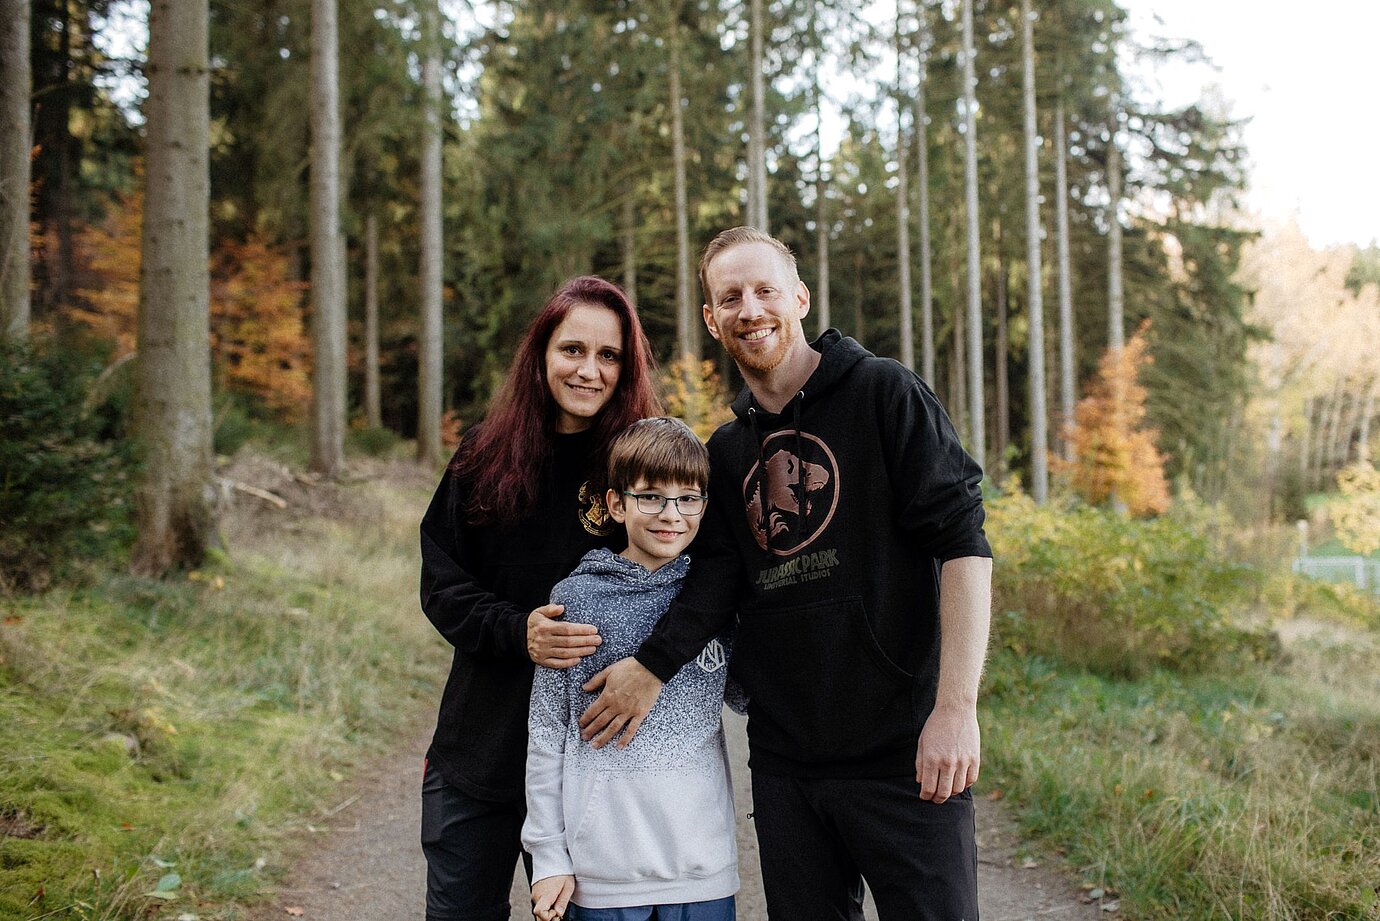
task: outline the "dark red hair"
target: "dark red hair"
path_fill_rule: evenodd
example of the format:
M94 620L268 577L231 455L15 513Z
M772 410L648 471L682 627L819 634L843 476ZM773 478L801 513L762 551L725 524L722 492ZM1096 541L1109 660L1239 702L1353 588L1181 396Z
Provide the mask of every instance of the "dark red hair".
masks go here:
M558 411L546 377L546 351L552 334L577 305L588 304L609 308L620 318L623 363L613 395L594 420L590 475L602 482L609 445L620 432L637 420L660 414L661 406L654 387L655 360L634 308L620 287L596 276L581 276L568 280L555 292L529 326L510 367L505 383L495 396L483 423L469 436L452 461L450 470L469 483L468 520L475 523L516 523L533 509L541 476L551 461Z

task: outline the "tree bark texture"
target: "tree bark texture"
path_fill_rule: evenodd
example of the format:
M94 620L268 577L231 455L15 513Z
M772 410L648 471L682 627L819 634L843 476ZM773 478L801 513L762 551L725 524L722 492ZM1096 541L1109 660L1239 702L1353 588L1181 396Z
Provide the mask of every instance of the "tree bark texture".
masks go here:
M620 242L622 265L622 285L629 302L636 307L637 301L637 267L636 204L633 184L629 182L621 206L621 225Z
M311 470L333 476L342 465L346 417L346 346L345 291L340 229L340 143L337 0L312 0L311 45L311 140L310 201L312 218L311 267L313 367L313 380Z
M700 355L700 318L693 311L687 198L686 153L683 118L683 96L681 78L681 55L679 25L679 7L672 12L671 29L670 90L673 154L677 264L677 298L676 303L678 358L698 360Z
M4 32L0 36L0 339L22 340L27 338L31 315L30 298L29 230L32 134L30 116L31 77L29 39L30 0L0 0L0 21Z
M1047 424L1044 333L1037 146L1038 138L1035 97L1033 18L1029 0L1022 0L1023 70L1026 186L1026 226L1028 281L1029 357L1028 368L1029 405L1031 440L1031 496L1039 504L1046 503L1048 495L1048 435Z
M750 0L750 62L751 112L749 122L748 178L748 225L769 233L766 186L765 96L764 72L763 0Z
M443 462L440 427L443 408L443 308L442 199L441 32L438 0L426 0L424 8L426 35L423 60L424 119L419 183L421 231L420 276L421 288L421 311L419 333L417 456L419 463L428 468L438 467Z
M1056 176L1056 233L1059 325L1059 374L1061 444L1065 460L1073 461L1073 443L1072 433L1075 417L1076 392L1075 381L1075 362L1069 232L1067 165L1067 146L1063 101L1061 96L1056 102L1054 147Z
M1119 212L1122 192L1121 159L1117 138L1117 124L1114 118L1108 143L1106 163L1109 198L1108 213L1108 301L1109 347L1119 351L1124 345L1124 304L1122 262L1123 248Z
M896 101L897 105L897 142L896 147L898 183L897 192L897 249L899 304L898 328L900 361L910 370L915 370L909 227L910 219L908 170L907 166L908 150L905 133L904 60L901 24L903 18L900 1L898 0L896 33L897 69Z
M365 261L365 399L366 422L369 428L381 428L381 384L379 364L379 260L377 215L371 211L366 220Z
M923 49L918 56L918 78L914 109L914 121L917 153L918 219L918 236L920 279L921 349L921 376L931 387L935 385L936 352L933 307L933 282L931 242L928 141L928 120L926 100L927 63L926 53ZM917 12L919 28L916 45L923 45L927 33L924 0L918 4Z
M822 143L822 110L818 63L815 64L814 103L816 117L815 160L815 176L817 248L817 276L814 302L817 313L818 330L821 334L831 326L829 262L830 235Z
M994 297L996 311L996 331L994 349L994 391L995 414L992 477L999 484L1005 480L1008 463L1007 452L1011 439L1009 372L1009 301L1008 278L1009 270L1005 256L1001 223L997 222L994 237L997 263L995 276Z
M967 306L967 366L970 431L970 452L984 468L987 460L986 453L982 319L981 312L981 274L978 209L978 182L976 136L975 53L973 34L973 0L963 0L963 86L965 141L965 173L968 289Z
M198 566L214 533L208 252L209 166L208 0L154 0L149 12L148 97L146 108L146 187L137 332L134 427L144 458L136 499L137 538L131 565L140 574L160 575L172 569Z

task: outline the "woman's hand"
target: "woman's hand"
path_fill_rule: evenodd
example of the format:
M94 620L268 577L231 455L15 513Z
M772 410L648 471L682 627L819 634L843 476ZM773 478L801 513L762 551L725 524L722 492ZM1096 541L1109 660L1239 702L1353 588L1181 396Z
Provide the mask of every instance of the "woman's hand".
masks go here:
M575 877L571 875L561 875L540 879L533 883L531 893L533 905L533 913L537 921L561 921L575 890Z
M537 665L557 669L568 668L578 663L582 657L592 654L602 642L595 626L588 624L572 624L559 620L565 611L563 605L548 604L537 608L530 613L527 622L527 654Z

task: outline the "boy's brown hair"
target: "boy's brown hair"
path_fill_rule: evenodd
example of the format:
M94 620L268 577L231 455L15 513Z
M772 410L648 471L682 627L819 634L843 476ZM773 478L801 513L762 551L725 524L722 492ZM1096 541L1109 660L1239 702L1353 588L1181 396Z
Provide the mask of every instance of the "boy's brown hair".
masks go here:
M651 417L635 422L616 437L610 448L607 488L619 493L629 489L641 478L648 483L661 482L696 485L702 490L707 489L709 474L709 459L707 450L692 430L681 420L670 417Z

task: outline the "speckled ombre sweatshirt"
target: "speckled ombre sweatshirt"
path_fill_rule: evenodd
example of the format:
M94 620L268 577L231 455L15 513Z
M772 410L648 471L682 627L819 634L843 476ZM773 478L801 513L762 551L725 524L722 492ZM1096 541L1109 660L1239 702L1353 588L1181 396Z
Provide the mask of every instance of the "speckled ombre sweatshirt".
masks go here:
M572 575L555 586L550 601L565 605L565 620L596 625L603 641L597 652L567 670L537 669L531 700L526 784L528 813L522 832L523 846L533 856L533 880L572 873L576 878L575 904L603 908L706 901L733 895L739 887L732 795L722 725L729 637L718 637L665 684L657 702L626 749L610 745L598 750L580 739L579 716L596 695L580 689L596 672L635 651L679 591L690 562L684 554L653 572L605 549L588 552Z

